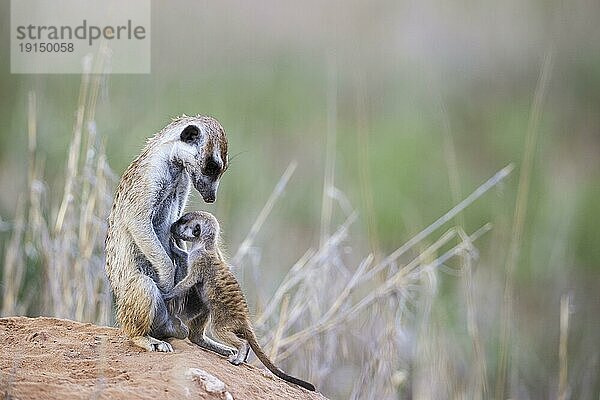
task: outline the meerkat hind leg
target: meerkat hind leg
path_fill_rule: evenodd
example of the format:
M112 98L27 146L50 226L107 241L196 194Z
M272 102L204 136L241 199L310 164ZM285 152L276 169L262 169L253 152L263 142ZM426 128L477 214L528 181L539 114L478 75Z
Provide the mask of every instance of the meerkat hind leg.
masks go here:
M246 361L248 357L250 349L250 347L247 340L242 340L242 342L235 355L230 357L229 360L232 364L237 365L238 365Z
M195 344L205 349L226 357L230 357L237 352L235 350L227 346L225 346L217 342L202 334L198 334L190 337L190 341Z
M191 342L203 348L214 352L223 356L228 357L235 353L235 350L211 339L205 335L205 330L209 315L208 310L204 308L201 313L189 322L190 333L189 338Z
M199 345L199 346L209 350L226 357L229 357L235 354L236 350L227 346L225 346L213 340L205 335L204 334L200 340L198 341L202 343L194 342Z
M151 352L155 351L160 352L174 352L172 347L169 343L154 338L150 336L138 336L130 339L135 345L144 349Z
M168 329L174 331L173 324L169 317L166 307L158 289L150 277L139 275L135 275L130 278L126 286L129 289L122 295L119 306L117 310L117 317L122 328L131 339L133 344L148 351L172 352L173 348L170 344L156 338L174 336L168 334L164 336L165 330L163 326L166 324Z
M175 316L171 316L165 321L160 324L153 324L151 334L156 337L161 339L166 338L173 338L182 340L188 337L189 331L188 327L183 323L179 317Z
M245 361L248 355L250 348L247 340L239 338L236 334L230 331L228 332L220 332L219 336L227 343L235 347L238 350L228 358L228 361L235 365L239 365Z

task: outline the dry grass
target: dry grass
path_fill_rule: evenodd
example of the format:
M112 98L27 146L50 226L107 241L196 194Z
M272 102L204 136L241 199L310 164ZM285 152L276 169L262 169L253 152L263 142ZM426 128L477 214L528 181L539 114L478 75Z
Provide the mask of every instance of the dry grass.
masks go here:
M560 303L560 329L559 352L559 377L558 396L559 400L565 400L570 398L568 383L568 341L569 319L571 300L570 295L562 295Z
M548 53L544 60L535 92L526 135L525 151L520 171L518 189L511 236L510 244L506 261L506 278L501 322L500 353L498 365L498 374L496 384L496 398L501 399L505 398L505 389L507 378L507 372L510 355L510 348L513 320L514 274L519 260L520 250L523 240L523 234L527 211L533 164L539 131L538 127L541 116L542 108L552 69L552 54Z
M91 65L91 60L87 60L86 72L82 76L77 113L67 159L62 200L56 203L50 198L43 174L44 168L43 153L37 151L36 93L29 94L28 133L28 166L29 192L22 197L3 265L3 315L43 314L83 321L92 321L102 324L113 323L111 295L104 271L103 245L106 229L106 218L112 202L112 193L116 178L108 166L99 135L96 130L94 112L102 75L90 73L102 70L102 57L95 65ZM25 286L27 275L30 279Z

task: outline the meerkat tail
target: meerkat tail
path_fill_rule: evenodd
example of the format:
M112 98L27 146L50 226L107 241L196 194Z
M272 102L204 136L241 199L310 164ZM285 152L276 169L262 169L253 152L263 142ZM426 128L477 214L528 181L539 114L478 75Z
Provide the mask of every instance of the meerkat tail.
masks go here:
M260 346L253 332L247 329L243 334L244 338L248 341L248 343L256 355L263 364L266 367L275 375L284 380L302 387L310 391L316 391L315 386L308 382L299 379L289 375L284 372L272 363Z

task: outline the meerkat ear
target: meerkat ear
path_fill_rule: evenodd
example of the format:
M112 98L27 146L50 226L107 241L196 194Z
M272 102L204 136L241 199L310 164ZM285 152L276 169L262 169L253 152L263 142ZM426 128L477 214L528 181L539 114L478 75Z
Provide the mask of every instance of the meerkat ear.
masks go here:
M189 125L185 128L184 128L180 135L180 139L184 142L189 143L194 141L199 137L200 133L200 131L198 127L194 125Z

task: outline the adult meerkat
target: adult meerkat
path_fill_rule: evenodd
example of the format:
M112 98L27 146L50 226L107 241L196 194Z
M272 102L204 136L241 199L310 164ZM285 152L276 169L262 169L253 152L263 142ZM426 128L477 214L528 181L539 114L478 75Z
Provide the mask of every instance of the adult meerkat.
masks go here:
M223 355L229 355L229 360L233 365L238 365L245 361L251 348L263 364L274 374L284 380L300 386L308 390L314 391L315 387L309 383L286 374L272 363L260 346L250 322L248 307L244 296L239 284L224 259L219 248L220 227L215 217L207 212L191 212L184 215L172 225L171 232L176 239L191 242L191 247L188 254L188 265L187 274L170 292L165 295L165 299L176 298L183 295L191 290L198 291L207 306L204 315L199 316L204 323L204 328L209 318L211 322L211 330L217 339L238 350L232 353L228 350L223 351L215 350Z
M215 201L220 178L227 167L227 141L225 132L217 120L207 116L183 117L176 119L148 140L140 155L131 163L122 176L114 197L114 202L108 220L108 229L105 243L106 253L106 272L115 296L117 320L134 344L147 350L169 352L173 350L170 344L158 339L170 337L183 338L188 337L188 328L168 312L161 294L173 288L177 263L185 269L185 261L178 260L177 253L172 252L170 229L172 223L180 217L187 202L192 184L208 204ZM190 321L190 330L196 330L194 321Z

